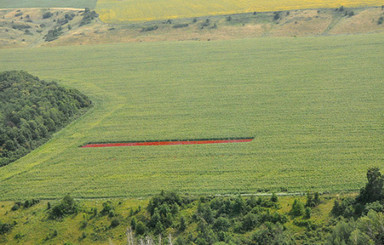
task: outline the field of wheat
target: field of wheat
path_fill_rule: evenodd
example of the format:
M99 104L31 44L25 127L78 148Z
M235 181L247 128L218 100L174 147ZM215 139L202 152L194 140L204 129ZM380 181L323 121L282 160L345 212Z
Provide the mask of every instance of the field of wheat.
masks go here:
M62 85L79 89L93 100L95 106L87 114L56 134L49 142L16 162L0 169L0 199L50 198L61 197L70 192L74 197L140 197L158 193L162 190L174 190L196 194L275 192L284 191L292 192L312 190L333 192L356 190L363 185L368 166L383 166L384 132L383 124L384 84L383 34L296 38L268 38L206 42L164 42L25 49L0 49L0 70L25 70L45 80L57 80ZM255 137L252 142L232 144L180 145L123 147L79 148L87 142L108 142L183 139L231 138L232 137Z
M359 0L283 0L196 0L192 1L180 0L98 0L96 7L102 21L109 23L131 21L144 21L194 17L231 14L249 12L255 12L278 11L300 9L323 8L336 8L341 6L348 7L375 6L381 6L384 2L377 0L367 0L365 1Z

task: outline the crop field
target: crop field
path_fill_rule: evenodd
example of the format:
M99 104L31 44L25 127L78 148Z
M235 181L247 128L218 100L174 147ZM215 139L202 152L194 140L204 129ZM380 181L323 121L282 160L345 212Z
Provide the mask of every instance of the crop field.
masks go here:
M88 113L56 134L49 142L18 161L0 169L0 199L5 200L33 198L59 198L69 193L78 198L117 197L144 197L165 190L176 190L181 193L200 194L252 193L261 192L349 191L358 189L363 185L367 168L373 166L384 167L384 129L384 55L383 34L294 38L267 38L206 42L163 42L25 49L0 49L0 70L25 70L45 80L57 80L60 84L78 89L93 100L94 106ZM237 138L254 137L252 142L229 144L173 145L158 146L81 148L87 142L114 142L186 139Z
M192 1L180 0L98 0L96 7L102 21L110 23L129 21L143 21L182 18L189 18L193 17L219 15L254 12L278 11L300 9L325 8L336 8L341 6L348 7L375 6L381 6L384 2L377 0L314 0L247 0L197 0Z
M91 9L95 8L97 0L64 0L66 1L60 0L0 0L0 9L3 8L58 8L91 8Z

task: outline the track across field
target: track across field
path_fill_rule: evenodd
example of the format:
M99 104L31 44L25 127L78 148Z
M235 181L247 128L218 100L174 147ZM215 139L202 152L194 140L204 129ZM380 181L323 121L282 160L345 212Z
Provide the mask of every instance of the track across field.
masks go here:
M229 139L204 139L182 140L172 140L150 141L139 141L125 142L103 143L89 143L81 147L84 148L107 147L133 146L152 146L175 145L186 145L205 144L209 144L232 143L241 143L250 142L254 139L252 138L233 138Z

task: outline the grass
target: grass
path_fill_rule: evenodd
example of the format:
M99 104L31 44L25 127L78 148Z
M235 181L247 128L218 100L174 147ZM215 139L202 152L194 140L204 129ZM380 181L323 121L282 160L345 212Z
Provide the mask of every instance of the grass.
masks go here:
M360 0L349 0L345 1L337 0L318 0L314 1L304 0L264 0L260 1L248 0L196 0L192 1L170 0L99 0L96 7L101 19L106 22L111 23L130 21L139 21L160 20L182 18L186 18L200 16L223 15L250 12L255 12L277 11L299 9L326 8L337 8L341 6L348 7L375 6L381 6L383 1L375 0L362 1Z
M104 229L110 225L112 219L105 216L98 216L93 219L89 211L93 208L97 208L98 214L103 208L102 204L107 200L77 200L80 210L79 214L66 217L60 221L48 219L48 212L47 207L48 201L43 201L27 209L21 208L16 211L10 211L15 202L0 202L0 216L2 222L12 224L15 220L17 224L10 233L0 236L0 244L94 244L106 244L111 237L117 244L122 244L125 239L126 225L121 225L114 229ZM148 204L148 200L127 199L116 199L111 201L117 213L125 218L129 216L130 209L137 210L139 206L144 207ZM81 222L88 221L88 225L84 228L81 227ZM59 202L50 200L52 207ZM81 238L84 232L88 236L84 239ZM55 230L57 231L57 236L52 236ZM14 237L19 234L21 240ZM96 234L99 236L92 236Z
M383 167L384 128L383 123L384 85L382 81L384 60L383 34L366 35L290 38L267 38L209 42L167 42L45 48L0 50L0 70L22 69L47 80L58 79L60 84L76 88L90 97L96 105L87 114L55 135L51 141L20 160L0 169L0 200L35 198L57 198L69 193L75 197L143 197L158 193L162 190L176 190L180 193L201 194L251 193L269 191L304 192L308 190L333 192L357 190L363 185L367 168L371 166ZM85 149L78 147L86 142L235 137L256 137L251 143L207 145L126 147Z
M63 1L59 0L0 0L0 9L3 8L52 8L56 7L69 8L89 8L93 9L97 6L96 5L97 0L67 0Z

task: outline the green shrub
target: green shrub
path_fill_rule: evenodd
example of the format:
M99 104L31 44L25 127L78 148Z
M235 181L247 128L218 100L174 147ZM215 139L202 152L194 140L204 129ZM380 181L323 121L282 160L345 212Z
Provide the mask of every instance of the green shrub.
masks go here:
M384 21L384 17L381 16L378 20L377 24L378 22L378 25L381 25Z
M79 25L80 26L86 25L91 23L92 20L98 17L98 15L95 11L91 11L87 8L85 8L85 10L83 14L83 17Z
M86 220L82 220L80 223L80 229L85 229L87 227L88 223Z
M373 210L377 212L383 212L384 210L384 208L382 204L378 201L370 203L369 203L365 205L363 213L363 214L367 215L370 210Z
M31 27L30 25L24 24L13 24L12 27L14 29L21 30L30 29Z
M274 15L273 19L276 21L280 19L281 17L281 13L279 12L275 12Z
M158 29L158 26L157 25L153 25L155 26L143 27L141 30L141 32L146 32L153 31Z
M68 195L66 196L65 196L59 204L55 206L50 210L49 217L51 219L57 219L62 218L67 215L74 214L75 214L78 212L78 208L77 204L74 200L73 198Z
M136 226L136 230L135 231L137 235L141 235L145 234L147 229L144 223L140 221L139 221Z
M259 218L256 214L250 213L248 213L248 214L244 216L242 223L241 230L245 231L249 231L254 229L259 223Z
M33 206L39 203L40 201L41 200L32 199L30 200L26 200L23 205L24 208L28 208Z
M131 220L131 226L132 230L135 230L136 229L137 221L135 217L134 216Z
M113 217L114 215L114 208L111 201L107 201L102 204L103 205L103 209L100 211L100 215L111 215L111 214L113 215L109 217Z
M120 225L120 221L118 219L114 219L111 221L110 228L114 228Z
M274 193L273 193L270 200L271 200L271 202L277 203L278 202L278 198L276 194Z
M176 24L172 26L174 27L172 28L176 28L174 29L179 28L184 28L189 26L189 24Z
M21 209L19 208L23 205L22 204L21 202L15 202L15 203L11 209L11 211L15 211L19 209Z
M63 34L62 27L58 27L48 31L48 33L44 36L44 40L47 42L50 42L57 39L59 36Z
M14 237L14 239L18 240L22 239L25 235L21 234L22 233L17 233Z
M7 233L11 231L14 225L15 224L2 223L0 220L0 235L6 234Z
M300 216L304 214L304 206L299 200L295 199L293 204L292 205L292 209L290 210L290 214L295 217Z
M309 219L311 216L311 208L307 207L306 206L305 211L304 218L307 219Z
M187 225L184 217L182 216L180 219L179 227L179 231L184 232L187 227Z
M44 18L42 19L47 19L53 16L54 15L50 12L45 12L47 13L44 13L42 17Z

